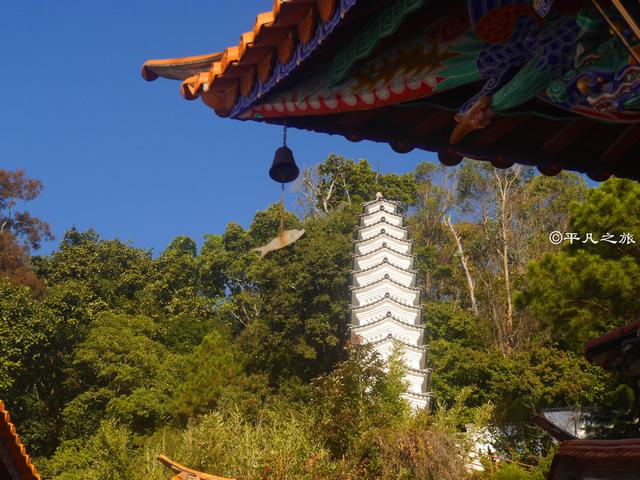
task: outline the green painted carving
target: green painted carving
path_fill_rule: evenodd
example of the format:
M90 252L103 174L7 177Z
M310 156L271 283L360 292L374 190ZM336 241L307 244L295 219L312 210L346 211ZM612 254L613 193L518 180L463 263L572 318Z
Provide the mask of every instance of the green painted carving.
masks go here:
M539 52L536 56L517 72L517 73L510 81L493 96L491 106L496 111L506 110L522 104L534 98L539 94L545 91L553 77L553 72L548 68L543 70L538 67L544 53Z
M446 68L438 74L446 79L437 85L433 92L439 92L474 82L481 79L480 73L477 68L477 59L483 46L483 44L475 33L471 32L466 34L464 40L450 49L454 53L460 54L442 62Z
M382 12L341 52L336 55L330 65L328 71L327 81L330 87L334 87L344 79L350 70L357 61L367 58L382 39L392 35L400 26L407 16L414 12L425 4L425 0L398 0L393 5Z

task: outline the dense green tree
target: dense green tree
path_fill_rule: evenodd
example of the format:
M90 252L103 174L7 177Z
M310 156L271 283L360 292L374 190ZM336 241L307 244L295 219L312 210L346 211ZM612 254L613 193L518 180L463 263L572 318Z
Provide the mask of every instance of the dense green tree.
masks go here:
M198 347L181 361L178 371L180 382L177 386L173 395L175 406L175 414L179 416L182 421L214 410L224 401L238 400L249 380L245 373L238 349L230 340L228 336L218 331L213 331L206 336Z
M131 313L135 311L138 295L146 283L152 266L151 252L128 245L116 240L101 240L94 230L83 232L72 229L65 234L58 250L49 257L41 259L36 265L38 274L44 279L46 286L68 284L77 286L80 282L89 287L97 299L108 308L118 309Z
M65 437L71 439L86 436L95 430L103 419L111 418L128 424L137 432L149 431L171 417L169 406L169 395L176 385L176 357L159 340L158 326L147 317L102 313L93 322L85 339L74 350L73 371L67 381L69 387L80 393L66 405L63 414L65 422Z
M244 327L240 335L240 344L249 357L248 366L249 370L269 372L272 379L294 376L307 380L329 370L342 354L342 347L347 336L346 314L348 302L348 285L351 266L351 242L356 215L349 209L338 209L325 218L310 217L304 223L306 234L290 248L276 252L261 261L252 251L251 265L245 272L249 286L238 299L239 303L234 299L231 308ZM274 224L271 236L275 235L276 229Z

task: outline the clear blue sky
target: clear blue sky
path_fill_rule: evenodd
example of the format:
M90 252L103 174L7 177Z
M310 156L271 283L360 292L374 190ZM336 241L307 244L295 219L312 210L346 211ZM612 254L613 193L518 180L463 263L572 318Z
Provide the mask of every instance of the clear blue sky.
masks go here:
M251 29L256 13L271 9L272 0L153 0L141 1L24 0L4 3L0 23L0 48L3 66L0 93L0 169L24 168L29 176L41 179L45 185L43 196L28 209L51 224L59 240L69 227L95 228L103 238L118 238L159 253L176 235L188 235L200 242L205 233L221 233L231 220L248 227L254 212L279 199L279 188L266 174L282 136L279 127L219 118L199 101L187 102L180 97L177 82L160 79L149 84L140 77L140 67L145 60L209 53L236 43L241 33ZM354 158L368 158L375 167L380 160L383 171L407 172L420 161L433 160L433 154L418 151L407 155L396 154L387 145L368 142L351 143L340 137L290 130L289 143L301 168L318 163L333 151ZM41 249L46 253L57 246L57 240Z

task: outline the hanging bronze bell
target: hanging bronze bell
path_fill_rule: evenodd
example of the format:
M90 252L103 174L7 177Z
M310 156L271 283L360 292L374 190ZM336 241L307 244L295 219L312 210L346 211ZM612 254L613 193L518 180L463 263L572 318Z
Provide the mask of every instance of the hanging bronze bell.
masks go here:
M299 175L299 169L296 164L293 156L293 152L285 145L276 150L274 159L271 167L269 170L269 176L275 181L282 184L294 181Z

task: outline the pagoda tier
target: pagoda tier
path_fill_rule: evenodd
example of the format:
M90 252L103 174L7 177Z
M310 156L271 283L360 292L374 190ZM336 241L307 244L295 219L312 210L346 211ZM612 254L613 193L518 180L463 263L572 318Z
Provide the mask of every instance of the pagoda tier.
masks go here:
M419 289L412 287L408 287L397 282L391 278L383 278L378 281L363 287L352 288L352 304L355 306L362 306L371 303L384 297L386 293L390 293L391 297L403 303L411 305L419 305Z
M407 270L387 262L381 262L381 263L366 270L352 271L353 287L360 287L365 286L384 278L387 275L392 278L397 282L403 285L413 287L415 286L415 270Z
M375 211L387 211L392 213L397 214L399 210L400 202L384 199L377 199L363 204L363 213L364 215L377 212Z
M358 228L358 236L357 240L365 240L381 234L386 234L394 238L402 240L408 240L408 229L389 222L388 217L381 217L377 222L366 225L363 225Z
M404 223L404 216L400 214L383 210L377 210L371 213L363 213L359 215L360 219L360 226L364 227L385 222L391 225L398 227L402 227Z
M392 263L404 269L412 269L414 264L414 257L394 250L387 245L382 244L378 249L365 254L354 256L354 267L358 270L365 270L382 262L386 259Z
M367 254L384 246L389 246L389 248L397 252L407 254L411 254L411 242L406 239L399 237L392 236L388 231L382 232L378 231L375 235L363 237L356 242L355 255Z
M363 325L384 317L395 317L404 322L419 325L421 308L415 306L404 304L390 297L390 293L388 291L383 298L363 306L352 306L352 324L359 325Z
M387 200L378 195L376 201L364 203L354 248L351 296L351 332L364 342L371 344L386 362L396 347L400 348L406 369L404 378L407 384L407 392L402 396L415 408L423 408L429 405L430 396L427 392L428 372L426 360L425 334L421 316L420 293L416 286L415 258L412 254L412 245L409 239L409 229L404 226L405 217L400 213L400 203Z

